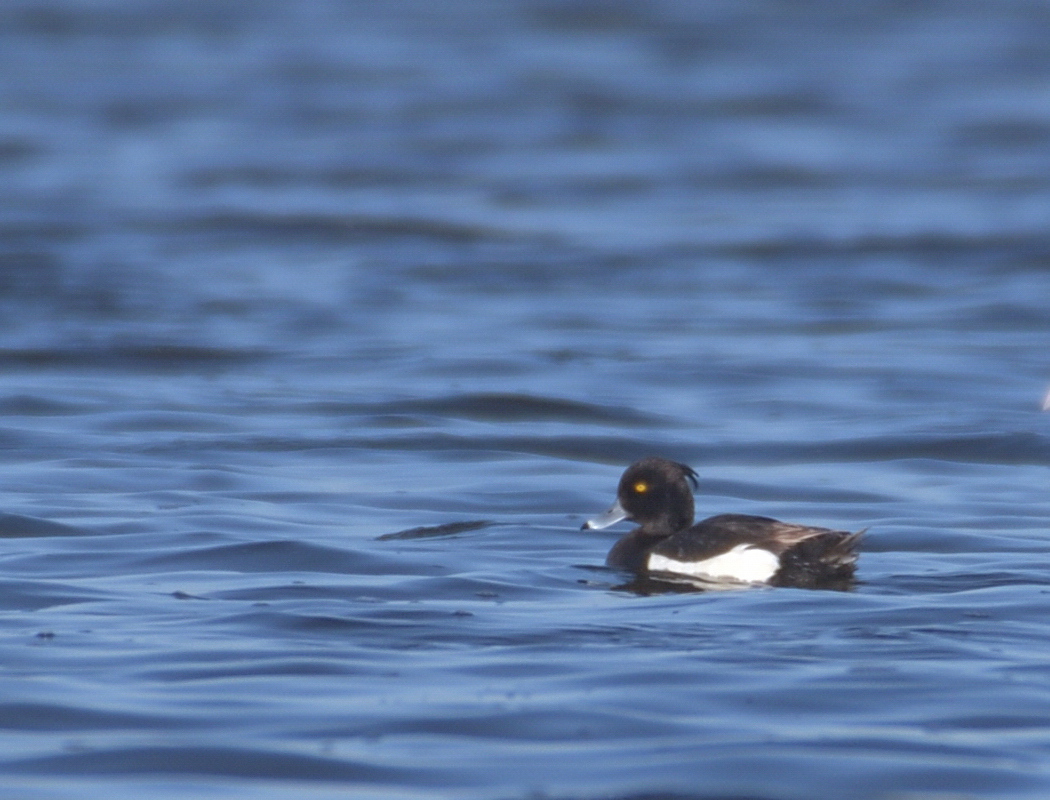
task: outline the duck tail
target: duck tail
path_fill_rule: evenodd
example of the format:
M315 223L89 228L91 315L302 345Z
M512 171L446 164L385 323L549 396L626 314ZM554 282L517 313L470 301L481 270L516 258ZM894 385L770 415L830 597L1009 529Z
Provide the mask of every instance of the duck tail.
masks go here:
M783 554L781 568L770 582L774 585L789 586L800 588L819 588L845 590L853 589L859 545L868 529L852 533L830 530L806 539Z

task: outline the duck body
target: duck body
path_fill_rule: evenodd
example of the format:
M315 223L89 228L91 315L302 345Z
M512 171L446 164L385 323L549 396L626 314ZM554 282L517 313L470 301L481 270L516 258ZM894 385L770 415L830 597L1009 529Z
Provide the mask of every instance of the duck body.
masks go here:
M627 469L620 481L615 505L606 513L584 524L585 529L601 529L626 518L641 525L617 541L607 556L607 566L643 575L662 575L713 582L733 582L807 588L841 588L851 582L855 572L858 545L861 534L781 522L768 517L739 514L720 514L693 524L694 507L692 490L698 479L691 467L661 458L645 458Z

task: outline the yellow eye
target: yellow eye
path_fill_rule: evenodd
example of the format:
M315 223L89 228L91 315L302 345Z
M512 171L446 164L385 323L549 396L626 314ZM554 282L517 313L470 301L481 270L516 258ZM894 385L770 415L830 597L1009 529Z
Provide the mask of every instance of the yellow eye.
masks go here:
M643 481L639 481L632 486L633 490L637 493L641 494L646 492L650 489L649 484Z

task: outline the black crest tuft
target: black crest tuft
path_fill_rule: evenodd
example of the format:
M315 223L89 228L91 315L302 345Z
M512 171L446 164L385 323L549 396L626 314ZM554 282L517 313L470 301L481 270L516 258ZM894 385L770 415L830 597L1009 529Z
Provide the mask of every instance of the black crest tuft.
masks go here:
M692 485L693 489L696 490L699 488L698 475L692 468L687 465L676 462L678 467L682 469L684 475Z

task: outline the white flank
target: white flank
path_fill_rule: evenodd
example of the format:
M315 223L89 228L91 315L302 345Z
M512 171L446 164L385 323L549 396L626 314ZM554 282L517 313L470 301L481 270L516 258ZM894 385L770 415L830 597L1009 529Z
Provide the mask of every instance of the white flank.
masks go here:
M647 565L649 570L681 574L693 577L712 579L734 579L740 581L756 583L766 581L775 574L780 565L778 556L768 550L741 543L727 552L702 561L679 561L656 554L651 554Z

